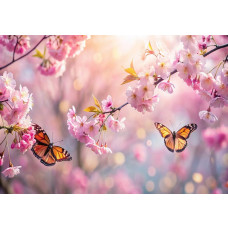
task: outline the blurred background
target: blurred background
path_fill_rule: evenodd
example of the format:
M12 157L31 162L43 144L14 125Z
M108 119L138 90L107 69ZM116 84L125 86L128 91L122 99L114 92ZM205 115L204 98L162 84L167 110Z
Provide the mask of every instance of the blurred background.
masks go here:
M129 105L123 108L120 113L120 117L126 117L126 128L118 133L106 132L106 141L114 153L100 156L95 154L83 144L76 141L69 133L67 127L67 111L74 104L78 115L88 115L82 110L93 104L92 93L101 101L111 94L115 108L127 102L125 92L128 85L120 85L126 75L123 69L129 67L132 58L137 72L142 66L144 51L150 41L152 45L159 41L174 56L180 44L180 36L103 36L99 35L87 40L85 50L78 56L67 60L66 70L61 78L46 77L39 74L37 70L39 60L30 56L23 59L10 66L6 70L13 73L18 86L21 84L27 86L34 99L34 105L30 114L32 121L43 127L51 139L53 133L53 142L63 140L56 144L65 148L73 156L73 161L58 163L52 167L47 167L40 163L38 159L34 157L31 151L27 151L24 155L15 150L11 151L14 164L22 166L21 173L12 179L5 179L8 193L138 193L228 193L226 183L228 179L228 156L227 145L216 150L209 148L204 140L203 133L208 127L217 128L223 126L228 126L228 107L212 110L220 120L210 126L199 118L199 111L207 109L208 104L179 78L177 74L173 76L171 81L175 86L174 93L169 94L156 90L160 97L160 101L153 112L144 114L138 112ZM188 140L188 147L181 153L172 153L167 150L159 133L155 128L154 122L161 122L172 130L176 131L186 124L195 123L199 126ZM207 57L209 69L219 62L224 54L223 50ZM0 46L0 65L8 62L12 55ZM218 43L223 43L228 41L225 36L215 36ZM31 36L31 46L37 43L41 36ZM38 49L42 51L42 44Z

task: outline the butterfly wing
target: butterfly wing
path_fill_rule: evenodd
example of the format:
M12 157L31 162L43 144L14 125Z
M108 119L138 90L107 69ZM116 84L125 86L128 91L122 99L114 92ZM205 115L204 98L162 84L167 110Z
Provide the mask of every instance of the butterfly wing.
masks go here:
M52 150L52 154L56 161L60 162L63 161L68 161L72 160L72 158L68 152L63 148L58 146L53 146Z
M41 144L48 145L50 144L50 140L48 136L44 130L38 125L37 124L33 124L34 130L36 131L35 138L36 141Z
M154 123L155 125L155 126L160 133L163 138L170 137L168 136L172 135L172 132L164 125L160 123L156 123L158 122Z
M181 137L176 137L175 140L175 151L177 152L181 152L186 148L187 144L187 140Z
M192 132L197 129L197 125L195 124L189 124L183 127L179 130L177 131L175 141L175 151L177 152L181 152L186 148L187 144L187 140Z
M169 151L174 152L175 144L174 138L172 133L170 129L169 129L164 125L160 123L155 123L155 127L157 128L161 135L164 139L164 141L165 145Z
M37 124L33 124L34 129L36 132L35 136L34 137L36 141L36 142L33 146L31 150L33 151L34 156L38 158L39 159L43 157L47 151L48 149L49 143L50 145L50 140L48 136L44 130L38 125Z
M55 164L57 162L52 154L50 146L49 148L50 142L50 140L48 136L44 130L38 125L37 124L33 124L34 129L36 132L34 139L35 137L36 142L33 146L31 150L33 151L34 156L41 160L40 161L41 163L47 166L51 166Z
M42 158L40 161L40 162L46 166L51 166L55 165L56 161L56 160L52 153L52 148L50 148L47 152Z
M187 125L186 125L179 130L177 131L176 136L179 137L181 136L182 137L185 139L188 139L190 135L193 131L197 129L197 125L195 124L189 124Z
M164 140L165 145L170 152L174 152L175 145L175 141L174 140L173 135L169 135L171 136L166 137Z
M39 144L37 141L33 146L32 149L31 149L35 157L37 157L39 159L43 157L48 148L48 145Z

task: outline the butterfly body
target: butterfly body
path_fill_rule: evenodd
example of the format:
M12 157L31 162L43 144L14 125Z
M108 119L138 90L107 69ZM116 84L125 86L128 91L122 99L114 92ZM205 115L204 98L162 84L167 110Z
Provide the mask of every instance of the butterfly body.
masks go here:
M35 138L36 141L31 150L32 150L33 153L35 157L36 157L41 160L40 161L41 163L47 166L51 166L55 165L56 162L67 161L73 160L72 159L72 158L68 152L64 149L62 147L56 146L55 147L53 143L51 143L49 138L45 131L38 125L37 124L33 124L34 130L36 131Z
M176 132L174 130L173 132L164 125L160 123L155 123L155 126L159 131L161 135L164 139L165 146L166 146L168 150L172 152L176 151L177 152L181 152L186 148L187 144L187 140L192 132L197 129L197 125L195 124L190 124L186 125Z

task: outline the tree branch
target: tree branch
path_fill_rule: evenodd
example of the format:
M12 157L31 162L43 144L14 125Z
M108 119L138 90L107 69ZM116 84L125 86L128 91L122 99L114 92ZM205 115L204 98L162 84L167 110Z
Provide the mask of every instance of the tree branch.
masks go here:
M127 102L125 103L119 107L117 108L112 109L111 111L104 112L101 114L109 114L107 113L111 114L116 113L114 112L119 111L124 107L130 103Z
M223 48L228 47L228 43L223 45L217 46L213 49L203 55L205 57L214 52L218 50Z
M35 50L42 42L44 40L50 37L50 35L46 36L48 35L44 35L43 37L33 48L23 55L16 59L14 59L14 57L16 49L17 44L15 45L14 54L13 52L13 57L12 61L1 67L0 66L0 70L1 70L7 67L16 62L25 57Z

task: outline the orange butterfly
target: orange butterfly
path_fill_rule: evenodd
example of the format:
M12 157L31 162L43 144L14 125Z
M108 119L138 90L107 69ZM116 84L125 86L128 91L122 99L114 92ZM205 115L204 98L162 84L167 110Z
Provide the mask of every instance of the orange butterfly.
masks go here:
M33 151L34 156L38 158L42 164L43 164L47 166L51 166L55 165L56 161L59 162L64 161L68 161L72 160L72 158L68 152L64 149L61 147L57 146L53 146L53 143L50 143L50 140L48 136L44 130L38 125L37 124L33 124L34 130L36 131L35 138L36 141L31 150Z
M187 144L187 140L192 132L197 129L197 125L195 124L190 124L186 125L176 132L175 131L171 132L167 127L162 124L158 123L155 123L155 126L159 131L161 135L164 139L165 146L166 146L168 150L172 152L176 151L177 152L181 152L186 148Z

